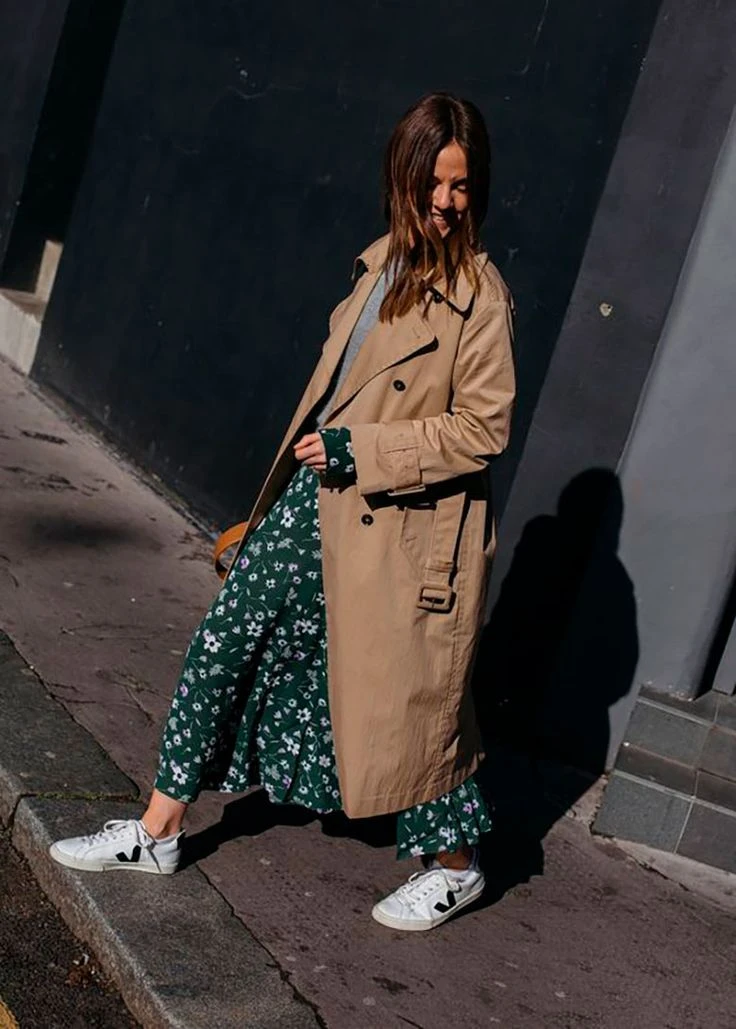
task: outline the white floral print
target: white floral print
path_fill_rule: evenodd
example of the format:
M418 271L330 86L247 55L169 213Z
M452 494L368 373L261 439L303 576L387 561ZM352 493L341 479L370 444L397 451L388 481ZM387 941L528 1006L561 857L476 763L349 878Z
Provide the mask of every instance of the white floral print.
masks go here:
M303 466L247 543L230 575L192 638L164 732L156 788L182 801L194 800L202 788L234 793L260 783L275 802L297 803L323 814L342 808L327 699L327 656L324 594L322 588L320 534L317 499L319 477ZM398 857L438 852L476 841L490 826L487 808L473 779L446 795L397 816ZM343 460L348 454L349 430L322 430L338 434Z

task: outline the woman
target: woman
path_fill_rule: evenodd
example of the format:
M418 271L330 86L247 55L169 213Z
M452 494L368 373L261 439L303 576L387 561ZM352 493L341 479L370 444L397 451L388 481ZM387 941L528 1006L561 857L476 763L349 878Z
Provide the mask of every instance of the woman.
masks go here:
M389 143L385 166L386 209L391 231L356 259L353 292L331 313L329 338L256 503L227 579L191 642L164 732L157 785L142 819L108 823L100 833L53 844L53 858L76 869L122 868L169 874L177 869L185 810L203 788L230 792L262 784L274 801L297 803L321 813L339 810L356 819L397 811L398 857L422 856L424 869L374 907L372 914L382 924L411 931L433 928L481 895L485 881L476 861L479 837L491 824L473 775L482 755L468 684L482 615L494 534L486 472L490 458L506 446L514 390L510 296L499 274L479 247L478 232L488 204L489 145L482 117L472 103L435 93L420 100L400 121Z

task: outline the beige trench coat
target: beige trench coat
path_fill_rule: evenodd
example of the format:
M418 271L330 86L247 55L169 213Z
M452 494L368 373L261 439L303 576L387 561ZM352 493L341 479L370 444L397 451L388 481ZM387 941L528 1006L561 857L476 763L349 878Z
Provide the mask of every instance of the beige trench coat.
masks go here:
M437 797L462 783L476 768L482 752L469 683L482 618L494 536L485 468L507 443L514 390L510 293L485 254L476 257L482 283L477 294L464 276L451 297L428 293L429 303L388 324L378 323L366 338L331 409L326 425L350 427L358 482L350 487L320 488L319 505L327 618L329 701L342 801L348 817L365 817L402 810ZM389 237L381 238L357 258L355 289L330 315L330 335L250 516L249 533L259 524L296 469L292 448L329 385L358 316L385 263Z

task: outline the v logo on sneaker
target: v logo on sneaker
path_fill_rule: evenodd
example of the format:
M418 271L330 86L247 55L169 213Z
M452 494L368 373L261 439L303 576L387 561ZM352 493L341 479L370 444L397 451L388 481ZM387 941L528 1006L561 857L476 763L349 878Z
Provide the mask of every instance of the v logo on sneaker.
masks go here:
M128 862L135 863L139 862L141 853L141 845L136 845L133 849L130 856L126 855L123 851L116 854L116 857L119 862Z
M456 903L456 897L454 892L448 889L446 897L446 903L439 902L434 905L435 909L441 913L445 913L455 907Z
M371 913L375 920L390 928L413 931L429 930L455 916L459 911L479 898L482 894L485 882L482 872L476 867L471 867L459 874L448 874L439 869L432 869L412 875L407 882L374 906Z
M84 871L104 872L115 869L126 869L157 874L173 874L177 869L181 852L181 843L184 833L180 832L163 840L156 840L150 836L142 822L136 819L106 821L102 830L95 833L58 841L52 844L49 851L51 857L62 865Z

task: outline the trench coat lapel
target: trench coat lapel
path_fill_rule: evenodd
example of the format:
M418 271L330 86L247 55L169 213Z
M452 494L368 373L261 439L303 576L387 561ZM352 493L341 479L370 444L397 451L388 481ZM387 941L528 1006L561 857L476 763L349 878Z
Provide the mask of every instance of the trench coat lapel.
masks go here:
M332 403L327 422L376 376L388 368L403 361L434 342L436 333L429 320L414 307L407 315L389 323L377 322L367 335L339 392ZM372 277L375 284L377 275Z
M354 294L348 307L325 344L318 375L313 383L313 389L309 391L311 395L309 399L313 405L321 400L328 388L363 309L381 273L381 268L364 273L357 283Z
M380 274L380 266L365 273L357 283L349 304L325 344L321 358L294 414L271 471L255 508L260 508L260 501L267 493L267 487L272 476L284 455L293 442L294 434L300 429L308 415L321 401L329 387L347 343L368 297Z

